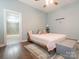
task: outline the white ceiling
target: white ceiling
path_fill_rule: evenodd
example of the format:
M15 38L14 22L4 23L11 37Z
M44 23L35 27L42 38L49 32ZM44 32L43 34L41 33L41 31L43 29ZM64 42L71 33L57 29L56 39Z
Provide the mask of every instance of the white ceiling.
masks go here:
M40 10L45 12L49 12L54 10L59 7L71 4L77 1L78 0L55 0L59 2L59 4L58 5L50 4L48 4L50 5L44 8L43 6L47 3L45 3L45 0L41 0L37 1L33 0L18 0L29 5Z

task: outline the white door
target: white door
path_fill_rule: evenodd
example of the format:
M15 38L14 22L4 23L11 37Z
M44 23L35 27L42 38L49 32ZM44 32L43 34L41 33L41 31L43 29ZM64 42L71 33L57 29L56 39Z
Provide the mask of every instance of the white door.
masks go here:
M7 45L12 44L19 43L21 41L22 35L21 36L22 32L21 29L22 29L21 25L22 26L21 22L22 24L21 17L21 13L14 11L6 9L4 11L4 17L5 15L4 20L4 25L5 23L4 28L5 26L4 31L5 29L4 33L5 37L5 42Z

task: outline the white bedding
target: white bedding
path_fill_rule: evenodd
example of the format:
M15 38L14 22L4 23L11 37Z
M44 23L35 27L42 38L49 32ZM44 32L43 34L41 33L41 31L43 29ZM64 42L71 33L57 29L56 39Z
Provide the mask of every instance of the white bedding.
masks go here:
M48 49L48 51L50 51L54 49L55 47L56 49L56 43L61 41L65 39L66 37L67 36L63 34L59 34L49 33L47 34L32 34L30 35L31 41L35 42L36 43L41 45L45 45Z

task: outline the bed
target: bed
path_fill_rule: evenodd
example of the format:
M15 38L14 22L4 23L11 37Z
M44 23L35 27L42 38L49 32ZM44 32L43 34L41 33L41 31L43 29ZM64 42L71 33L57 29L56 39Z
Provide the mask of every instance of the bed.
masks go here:
M62 34L49 33L45 34L30 34L29 37L30 35L30 40L28 40L38 44L42 46L45 46L46 47L48 51L50 51L56 48L56 43L62 41L66 39L66 35Z

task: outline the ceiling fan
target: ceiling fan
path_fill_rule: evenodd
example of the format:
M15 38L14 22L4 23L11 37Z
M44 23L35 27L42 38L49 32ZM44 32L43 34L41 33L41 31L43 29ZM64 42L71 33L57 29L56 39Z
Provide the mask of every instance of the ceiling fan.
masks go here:
M34 1L38 1L40 0L36 0Z
M46 5L53 4L58 5L58 2L60 1L56 0L45 0L46 4Z
M59 4L59 0L45 0L45 4L43 6L45 9L48 5L49 7L49 4L54 5L52 4L57 5ZM34 0L37 1L41 1L39 0Z
M53 5L58 5L59 1L57 0L45 0L45 4L42 6L45 8L51 4L51 5L55 4Z

